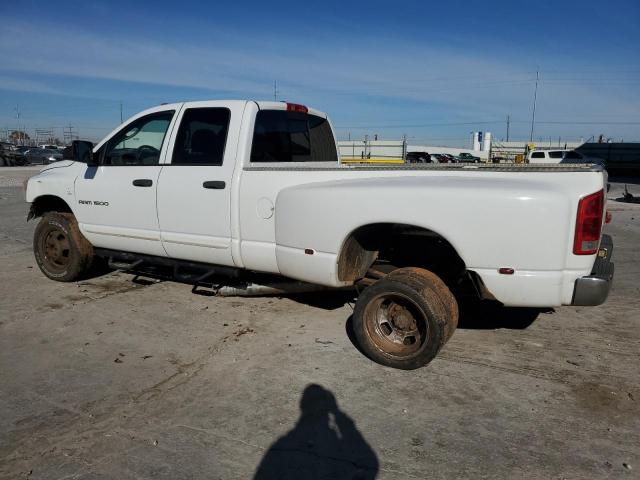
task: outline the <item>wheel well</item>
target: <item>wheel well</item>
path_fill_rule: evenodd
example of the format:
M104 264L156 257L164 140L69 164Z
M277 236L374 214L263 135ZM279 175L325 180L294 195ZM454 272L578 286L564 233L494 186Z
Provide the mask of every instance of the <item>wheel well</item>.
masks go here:
M39 217L48 212L58 212L73 213L70 207L62 198L52 195L45 195L38 197L32 202L29 214L28 219Z
M340 281L355 281L363 278L372 265L379 266L381 270L413 266L428 269L437 275L448 285L455 285L466 273L466 268L463 260L449 242L439 234L427 229L406 224L388 223L379 223L360 227L352 232L344 242L338 260L338 276Z

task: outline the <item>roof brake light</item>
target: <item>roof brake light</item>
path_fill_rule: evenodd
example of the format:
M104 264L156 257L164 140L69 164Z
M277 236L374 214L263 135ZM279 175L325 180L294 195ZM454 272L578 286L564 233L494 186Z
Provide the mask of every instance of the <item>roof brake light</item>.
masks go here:
M290 103L286 103L287 111L294 112L304 113L308 113L308 109L306 106L299 104Z

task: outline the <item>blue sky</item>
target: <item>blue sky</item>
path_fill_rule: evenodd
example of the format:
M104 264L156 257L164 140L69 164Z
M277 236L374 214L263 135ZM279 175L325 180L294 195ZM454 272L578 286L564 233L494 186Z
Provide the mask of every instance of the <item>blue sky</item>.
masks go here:
M16 127L16 104L26 129L55 127L60 136L62 126L72 124L83 138L97 139L119 124L121 100L125 118L149 106L181 100L232 98L273 99L273 82L277 80L280 99L311 105L330 114L339 138L378 134L382 138L398 138L404 134L417 143L463 145L472 130L492 131L497 139L505 137L506 115L511 115L511 139L528 139L536 68L540 71L535 138L574 139L602 133L617 138L640 140L640 1L493 1L401 2L365 1L282 2L102 1L25 1L0 3L0 128Z

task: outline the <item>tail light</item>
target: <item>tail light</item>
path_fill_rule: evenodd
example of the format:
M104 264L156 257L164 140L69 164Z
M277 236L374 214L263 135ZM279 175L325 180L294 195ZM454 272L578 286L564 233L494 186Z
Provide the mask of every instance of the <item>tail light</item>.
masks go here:
M308 108L305 106L300 104L286 103L287 111L294 112L304 113L308 113Z
M604 202L604 190L591 194L581 199L578 205L573 252L576 255L591 255L596 253L599 245L601 231L603 218Z

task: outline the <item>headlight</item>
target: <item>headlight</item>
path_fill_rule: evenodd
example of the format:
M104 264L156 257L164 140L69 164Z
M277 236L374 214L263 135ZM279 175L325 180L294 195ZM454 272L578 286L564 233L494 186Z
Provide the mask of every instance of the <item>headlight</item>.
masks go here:
M51 156L47 158L50 161L55 162L57 159L55 157Z

